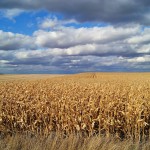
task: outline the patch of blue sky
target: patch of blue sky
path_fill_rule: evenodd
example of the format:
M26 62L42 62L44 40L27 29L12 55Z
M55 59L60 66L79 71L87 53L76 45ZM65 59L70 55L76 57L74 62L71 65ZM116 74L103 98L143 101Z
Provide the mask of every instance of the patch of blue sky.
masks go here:
M3 17L0 18L0 29L6 32L21 33L19 34L31 35L33 32L34 31L37 29L37 26L35 22L36 22L36 18L32 17L31 13L23 12L23 13L18 16L17 16L12 19L7 18Z
M141 32L144 32L146 28L147 29L150 29L150 26L146 26L142 25L141 28Z
M41 18L42 18L48 15L48 12L46 11L35 11L37 12L31 11L25 11L23 12L19 15L15 17L12 19L7 18L3 16L2 15L1 13L0 18L0 30L2 30L6 32L10 32L23 34L28 35L32 35L34 31L38 30L38 19Z
M0 15L0 30L3 30L5 32L9 32L18 33L26 35L32 35L34 32L35 31L39 29L39 23L46 18L50 18L52 19L57 18L59 20L64 20L65 18L66 17L62 14L61 13L49 12L45 10L40 10L38 11L25 11L20 14L21 15L16 16L12 19L4 17L1 12ZM97 27L101 27L108 26L108 24L107 23L91 22L72 22L70 23L64 24L64 26L69 27L80 28L82 27L87 28L91 28L96 26Z

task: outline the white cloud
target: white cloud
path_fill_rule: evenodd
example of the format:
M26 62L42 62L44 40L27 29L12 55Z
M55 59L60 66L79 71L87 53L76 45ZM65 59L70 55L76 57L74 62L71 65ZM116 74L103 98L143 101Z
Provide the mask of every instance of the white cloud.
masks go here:
M0 31L0 50L9 50L24 49L28 49L36 47L34 43L34 38L26 35L20 34L9 32L5 32L1 30Z
M3 65L9 62L8 60L0 60L0 65Z
M6 9L0 10L0 14L1 13L3 17L13 20L15 19L13 18L19 15L24 12L24 10L13 8L15 9Z
M39 30L35 32L32 36L30 36L8 32L0 31L0 53L1 67L3 63L3 66L7 69L14 68L14 72L22 72L27 71L37 73L36 70L37 69L46 73L51 72L57 72L61 73L68 72L93 71L128 71L139 70L146 71L150 69L150 47L149 43L145 42L132 42L138 37L147 37L150 30L146 29L141 33L141 27L138 25L122 27L105 26L105 27L78 28L68 27L62 25L57 28L53 28L52 30Z
M127 60L129 61L127 62L134 62L138 63L149 62L149 66L150 64L150 55L144 55L146 56L132 58Z
M141 32L137 35L128 39L128 43L131 44L137 44L146 43L150 43L150 29L149 28L145 28L147 29L143 29L145 30Z
M65 25L72 23L74 23L78 24L78 22L74 19L64 20L60 20L55 16L50 16L52 17L48 17L43 20L39 22L39 27L43 29L50 29L48 28L53 29L55 29L60 28Z
M46 18L39 26L44 29L47 28L53 28L59 25L58 19L55 17L52 19Z
M36 44L43 47L60 48L65 48L74 46L79 45L89 44L96 43L107 43L114 42L126 39L138 33L140 28L139 26L134 27L124 28L120 27L116 28L112 26L107 26L105 27L101 27L85 28L81 27L81 28L66 27L62 27L57 30L47 31L43 30L39 30L34 33L34 35L36 39Z
M145 53L150 54L150 44L145 44L147 45L142 44L144 45L139 46L139 48L137 48L137 52L140 53ZM137 43L137 45L138 45L138 44Z

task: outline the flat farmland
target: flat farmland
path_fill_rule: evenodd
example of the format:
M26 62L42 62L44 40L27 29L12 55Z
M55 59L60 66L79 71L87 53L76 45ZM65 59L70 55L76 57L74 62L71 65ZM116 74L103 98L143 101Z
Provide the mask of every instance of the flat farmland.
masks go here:
M79 73L81 74L67 75L0 75L0 99L1 105L0 109L1 133L9 134L26 133L32 133L33 135L37 134L43 136L47 136L53 133L57 133L63 137L67 137L70 135L80 135L83 137L92 137L97 136L116 139L122 141L129 140L141 142L149 140L150 128L150 73Z
M4 74L0 75L0 82L3 81L8 81L23 80L33 80L42 79L55 77L62 76L64 75L52 74L26 74L28 75L24 74L15 74L17 75L13 74L5 74L3 75Z

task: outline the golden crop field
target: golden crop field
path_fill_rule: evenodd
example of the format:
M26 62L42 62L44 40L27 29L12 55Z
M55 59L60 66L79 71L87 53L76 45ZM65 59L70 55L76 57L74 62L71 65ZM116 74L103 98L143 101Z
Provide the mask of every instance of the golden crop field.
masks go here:
M11 80L5 79L5 75L2 75L0 82L0 128L1 132L16 133L29 132L34 134L47 135L52 132L57 133L61 133L62 135L77 134L81 134L84 136L90 136L97 135L109 137L114 137L119 139L148 140L150 132L150 73L80 73L82 74L58 76L51 78L46 77L27 80L17 80L15 79Z

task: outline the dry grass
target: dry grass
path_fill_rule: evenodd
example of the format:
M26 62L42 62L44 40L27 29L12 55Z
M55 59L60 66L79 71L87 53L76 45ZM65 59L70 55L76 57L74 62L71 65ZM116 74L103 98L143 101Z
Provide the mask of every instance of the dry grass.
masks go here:
M119 141L109 138L96 136L83 138L82 136L75 135L71 135L68 137L64 138L60 135L55 136L50 134L48 137L38 136L33 136L16 134L15 136L8 137L0 140L0 150L149 150L150 148L150 143L143 143L133 142L129 140Z
M7 80L0 82L0 91L1 111L0 115L1 123L0 131L4 133L9 133L12 135L18 133L25 133L29 132L33 134L38 134L41 136L49 136L52 132L61 135L60 143L66 145L71 144L70 139L70 135L76 135L80 134L83 139L90 139L85 145L77 149L100 149L99 145L102 135L107 139L123 140L125 143L129 140L133 142L145 142L149 141L150 121L150 73L88 73L52 78L29 80ZM115 145L115 141L108 143L104 141L106 148L109 144L113 146L115 150L119 144ZM73 136L75 144L78 141L76 136ZM16 139L16 137L11 137L11 139ZM92 145L97 147L99 148L93 148ZM75 149L73 148L63 148L66 149ZM132 142L131 147L135 145ZM131 149L126 147L123 149ZM97 143L95 138L98 138ZM83 147L88 145L88 147L84 148ZM130 144L127 145L130 147Z

